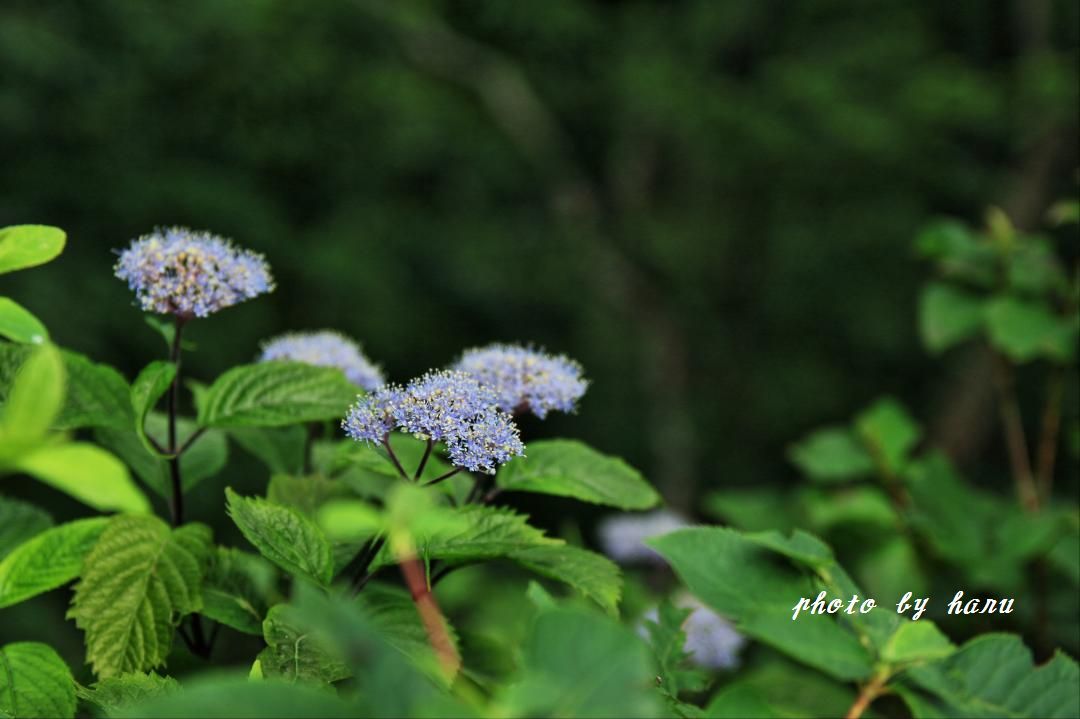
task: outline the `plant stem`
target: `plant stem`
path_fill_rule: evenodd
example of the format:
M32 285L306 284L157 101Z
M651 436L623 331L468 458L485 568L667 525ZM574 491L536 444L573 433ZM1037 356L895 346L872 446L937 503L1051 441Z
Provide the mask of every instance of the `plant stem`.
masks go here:
M321 428L320 424L316 422L312 422L307 425L306 435L303 452L303 465L302 470L305 475L311 474L313 466L313 447L315 439L319 436Z
M446 480L462 471L461 467L455 467L455 468L423 484L424 487L431 486Z
M182 525L184 512L182 482L177 440L177 420L181 375L181 348L182 332L185 320L176 315L174 336L170 352L170 359L176 369L173 381L168 392L167 403L168 427L168 452L171 456L168 460L171 483L170 517L172 525L176 527Z
M447 678L452 678L460 667L461 659L450 637L445 620L429 588L423 567L414 553L399 553L398 559L401 570L423 624L431 645Z
M999 400L1000 415L1006 442L1013 479L1023 508L1031 513L1039 510L1039 498L1030 461L1027 442L1015 390L1015 379L1012 366L999 354L995 354L994 380Z
M386 450L391 461L402 478L409 481L409 476L401 464L394 451L389 440L389 432L383 438L382 443Z
M859 719L872 702L884 692L884 688L889 675L885 673L879 673L872 678L869 682L862 687L859 694L845 715L844 719Z
M429 438L426 442L426 448L418 467L413 477L414 481L418 481L422 475L433 449L433 441Z
M385 535L369 540L361 551L344 571L344 574L353 574L352 589L354 594L359 593L372 576L368 571L370 566L379 553L386 541Z
M478 500L482 495L485 484L485 475L480 475L475 477L473 486L466 498L464 504L470 504Z
M1061 420L1061 411L1064 393L1065 375L1065 367L1057 366L1052 369L1048 380L1047 393L1041 423L1041 430L1037 458L1037 476L1039 492L1043 502L1049 502L1051 493Z

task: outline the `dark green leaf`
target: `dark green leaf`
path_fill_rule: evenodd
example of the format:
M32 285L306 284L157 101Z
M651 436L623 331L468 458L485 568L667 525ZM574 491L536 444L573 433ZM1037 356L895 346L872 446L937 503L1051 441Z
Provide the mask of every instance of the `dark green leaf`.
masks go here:
M199 404L198 420L200 425L213 427L278 426L307 422L340 419L357 396L357 388L347 380L340 370L294 362L273 361L235 367L219 377L206 391Z
M111 716L134 705L161 697L166 697L180 690L180 685L174 678L151 673L131 673L104 679L88 687L76 687L79 698L96 706L107 716Z
M0 714L6 714L16 718L69 719L74 716L76 707L75 684L68 667L52 648L44 644L33 642L17 642L0 647Z
M924 344L931 353L937 354L978 334L983 322L983 302L978 296L948 284L934 282L925 287L921 295L919 310L919 323L920 333Z
M17 546L52 526L53 522L51 516L43 510L29 503L0 495L0 560Z
M790 448L788 455L790 460L811 478L825 482L858 479L872 474L874 467L872 458L853 433L845 428L827 428L817 431Z
M226 488L228 512L247 540L259 550L262 555L290 573L308 576L323 585L328 585L332 579L334 566L330 541L318 526L298 511L290 507L281 506L260 498L245 498Z

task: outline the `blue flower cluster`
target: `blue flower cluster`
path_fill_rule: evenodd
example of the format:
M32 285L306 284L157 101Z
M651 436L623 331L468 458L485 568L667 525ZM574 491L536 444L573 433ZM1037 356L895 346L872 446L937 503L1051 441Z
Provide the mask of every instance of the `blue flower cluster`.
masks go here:
M445 444L451 463L457 467L493 474L497 466L524 452L518 429L511 416L498 408L498 397L490 387L483 386L472 377L462 372L444 370L429 373L408 383L405 387L388 385L361 399L349 411L342 425L347 435L359 441L380 443L390 431L396 429Z
M139 238L121 253L114 269L117 277L126 281L137 297L143 310L185 318L204 317L222 309L273 290L274 284L268 264L262 255L237 248L229 241L209 233L175 227L159 230Z
M452 368L466 372L497 393L499 409L516 414L530 411L542 419L552 410L570 412L575 409L577 401L585 392L589 383L583 377L582 367L575 361L563 355L555 356L530 348L516 345L494 344L486 347L467 350Z
M385 384L385 379L379 367L373 364L363 353L359 345L340 333L330 330L286 333L264 343L260 361L283 360L296 361L318 366L333 367L342 370L349 381L369 392Z
M700 667L712 670L734 670L741 664L740 651L746 643L746 637L737 631L731 622L708 607L691 595L683 593L673 598L674 604L678 607L692 611L682 625L686 637L683 649L690 657L691 662ZM644 614L643 619L652 622L658 622L659 611L654 607ZM645 628L640 627L641 636L648 636Z

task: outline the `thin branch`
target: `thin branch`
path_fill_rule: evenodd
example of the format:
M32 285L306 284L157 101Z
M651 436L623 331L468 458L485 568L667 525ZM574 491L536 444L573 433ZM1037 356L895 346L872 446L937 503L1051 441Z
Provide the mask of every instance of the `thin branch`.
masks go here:
M1025 510L1032 512L1039 511L1039 498L1031 466L1027 441L1015 389L1015 380L1013 368L1004 357L995 353L994 379L999 401L1000 416L1008 453L1011 471L1020 501Z
M879 696L885 692L885 684L888 678L888 674L883 673L879 673L863 686L858 695L846 714L844 719L859 719L874 700Z
M405 470L394 452L394 451L389 440L389 432L383 438L382 443L386 450L391 461L402 478L406 480L411 479Z
M455 467L455 468L423 484L424 487L432 486L442 482L456 475L463 470L459 467Z
M452 678L460 668L461 660L448 631L446 622L429 587L423 566L414 554L399 553L398 559L401 570L425 629L430 643L436 654L443 670L448 678Z
M1041 429L1037 455L1037 477L1039 492L1043 502L1049 502L1051 494L1061 421L1061 417L1065 380L1065 368L1060 366L1052 369L1048 380L1047 393L1041 423Z
M422 475L433 449L434 442L430 438L426 440L426 446L425 451L414 475L414 481L418 481Z
M208 428L203 427L198 429L188 437L188 438L179 448L176 452L176 456L180 456L190 449L190 448L198 439L204 435Z
M177 419L181 378L181 352L182 332L185 322L180 316L176 316L174 337L170 350L170 361L175 365L175 374L168 392L167 403L168 429L168 442L167 451L170 456L168 460L171 484L170 518L173 526L180 526L183 522L184 509L183 502L183 492L180 462L177 443Z

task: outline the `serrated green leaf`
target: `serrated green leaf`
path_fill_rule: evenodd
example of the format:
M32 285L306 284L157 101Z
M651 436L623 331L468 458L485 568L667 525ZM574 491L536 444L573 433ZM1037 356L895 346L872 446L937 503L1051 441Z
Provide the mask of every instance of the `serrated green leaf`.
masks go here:
M301 426L276 428L250 427L236 427L228 430L228 436L248 452L264 463L273 474L297 474L303 471L305 446L308 432Z
M977 296L948 284L935 282L926 286L920 296L919 313L919 328L923 343L930 352L935 354L940 353L978 334L983 324L983 301Z
M734 620L739 631L756 638L805 663L841 680L864 679L873 672L872 657L855 632L838 622L835 616L802 614L797 620L792 620L793 607L801 597L815 598L822 587L819 581L794 567L778 562L772 552L781 551L792 559L807 558L821 567L821 549L808 539L785 542L783 538L762 534L747 536L729 529L716 527L698 527L678 531L646 542L662 554L696 596L721 614ZM827 565L829 572L839 573L836 565Z
M692 609L678 608L665 599L657 608L655 620L645 620L645 627L648 634L650 646L659 669L658 677L661 689L673 698L677 698L681 692L698 692L704 689L708 682L706 674L690 664L690 654L685 651L687 637L682 625L692 613Z
M649 650L638 636L612 619L579 610L559 608L540 613L522 650L523 669L498 699L509 715L523 716L634 717L657 717L662 715L660 696L653 688L656 672Z
M66 234L58 228L44 225L18 225L0 228L0 274L42 265L57 257L62 251L66 242Z
M182 617L201 609L200 590L211 547L211 532L205 525L191 524L172 530L160 519L150 516L119 516L112 519L87 557L69 615L86 634L87 661L100 679L137 671L146 671L162 665L170 652L176 626Z
M1080 672L1074 660L1059 652L1046 664L1035 668L1031 653L1016 635L986 634L971 640L948 658L905 671L900 693L916 718L943 717L971 718L1024 717L1051 719L1064 719L1080 715Z
M259 550L262 555L288 572L306 576L325 586L331 582L334 568L332 548L329 539L315 523L293 508L282 506L260 498L245 498L226 488L228 513L248 541Z
M148 451L130 425L120 430L105 428L95 431L95 440L118 455L146 485L160 496L167 497L171 495L171 479L168 460ZM206 479L214 476L224 468L228 459L228 445L224 433L219 430L207 430L181 455L180 464L183 490L187 492ZM160 443L166 442L167 418L164 414L154 412L148 416L145 424L146 432ZM178 443L182 446L197 430L195 423L187 418L177 418Z
M15 718L69 719L74 716L76 707L75 684L68 667L52 648L44 644L33 642L17 642L0 647L0 713L5 713Z
M0 561L16 547L36 535L46 530L53 525L52 517L45 511L29 503L16 499L0 495Z
M886 397L877 401L856 418L855 425L858 434L885 471L893 475L898 475L907 463L908 455L918 442L922 432L920 427L901 404L894 399Z
M42 323L31 313L19 304L7 297L0 297L0 336L4 337L18 343L41 344L49 339L48 331Z
M512 551L507 558L536 573L567 584L598 604L610 614L615 615L622 591L622 577L619 568L607 558L593 552L570 545L559 544L524 548Z
M145 426L146 417L171 386L176 376L177 367L174 363L163 361L153 361L141 371L132 384L131 389L131 403L134 414L134 427L138 437L148 452L157 455L157 451L147 437Z
M529 444L527 456L516 458L501 467L496 477L497 485L507 491L524 491L576 498L583 501L630 510L646 509L655 506L661 499L656 492L637 471L620 459L602 454L580 442L562 439L536 441Z
M212 557L202 589L203 605L200 613L218 622L244 633L262 636L264 619L270 606L281 600L276 589L277 569L260 556L232 548L218 547Z
M174 678L151 673L130 673L101 680L88 687L77 686L77 693L79 698L98 707L107 716L114 716L119 712L134 705L174 694L180 690L180 684Z
M325 647L319 636L313 634L299 613L288 604L279 604L270 608L263 625L263 635L268 647L258 656L264 677L268 678L279 677L289 680L317 684L329 684L352 676L350 670L335 652Z
M711 719L816 719L820 717L843 717L855 700L855 693L847 687L818 673L806 671L804 667L783 660L772 660L740 675L735 681L726 684L712 698L706 708L705 715Z
M91 443L73 442L65 444L45 446L20 456L14 464L15 468L26 473L82 502L87 505L104 512L116 511L138 513L150 511L150 505L145 496L132 479L123 463L114 456Z
M845 428L831 427L816 431L789 449L788 456L791 461L812 479L824 482L838 482L861 478L869 475L875 470L872 458L860 441L853 433Z
M0 608L15 604L42 593L64 585L79 576L84 559L105 529L110 519L98 517L72 521L44 531L18 546L0 562Z
M199 425L213 427L280 426L305 422L340 419L357 396L357 388L347 380L340 370L294 362L273 361L235 367L222 375L207 389L198 407Z
M1023 363L1039 358L1046 358L1058 361L1066 361L1075 356L1077 328L1076 323L1057 315L1047 306L1040 302L1022 300L1011 297L1000 297L988 303L985 312L987 330L991 344L1014 362Z

